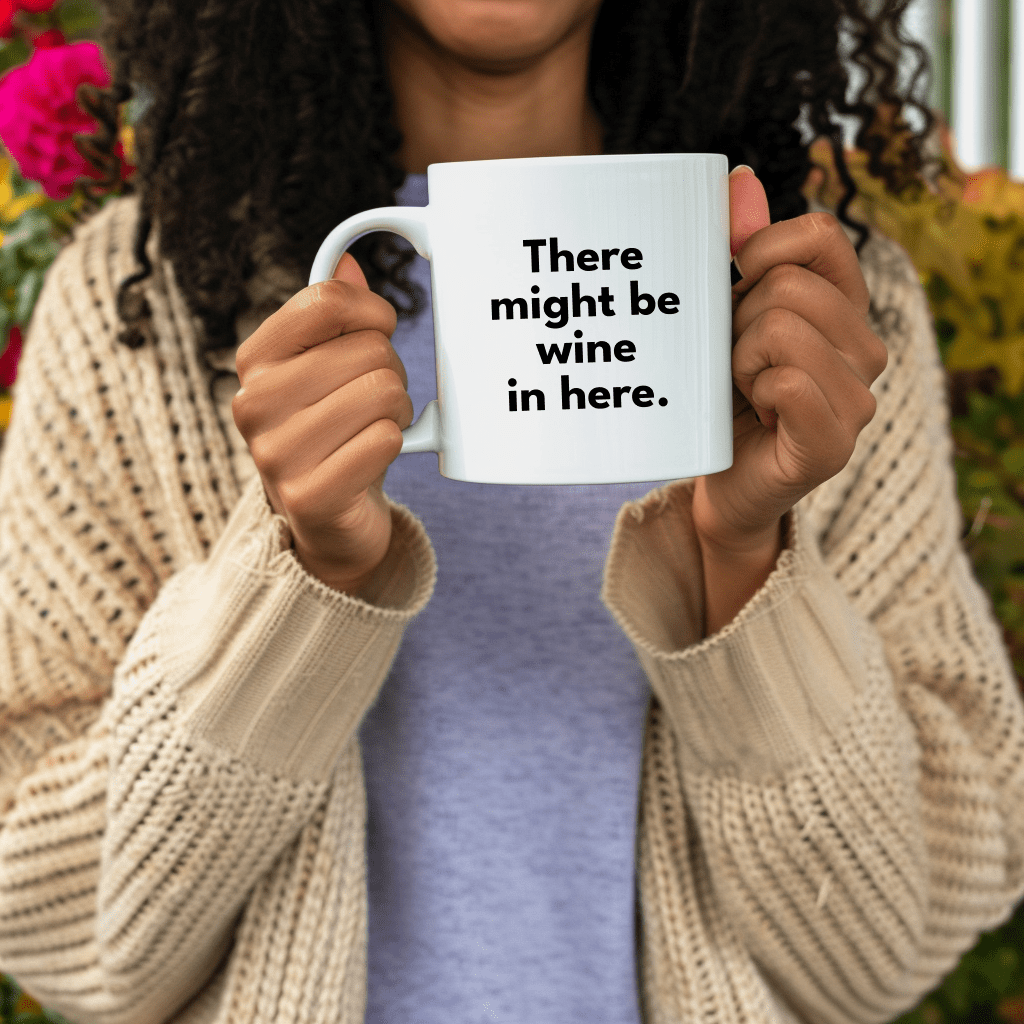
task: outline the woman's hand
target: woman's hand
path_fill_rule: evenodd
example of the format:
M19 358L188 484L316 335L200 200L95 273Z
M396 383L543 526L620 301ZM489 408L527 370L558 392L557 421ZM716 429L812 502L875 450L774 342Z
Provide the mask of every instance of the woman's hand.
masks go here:
M709 577L709 556L717 572L730 561L760 565L767 570L756 579L743 580L748 599L769 573L781 547L779 521L804 495L840 471L850 459L859 434L875 414L876 402L869 388L888 363L885 346L868 326L869 295L854 248L833 215L812 213L771 225L763 186L750 171L734 171L730 177L731 248L743 278L733 289L734 462L728 470L698 478L694 490L693 517ZM738 609L728 599L711 619L729 620Z
M405 369L389 341L396 325L396 312L386 300L370 291L354 257L344 254L331 280L302 289L261 325L237 350L236 366L241 386L232 403L233 417L250 450L272 508L287 519L296 555L307 571L335 589L354 594L366 586L389 548L392 518L382 490L386 470L402 449L401 430L410 424L413 412Z

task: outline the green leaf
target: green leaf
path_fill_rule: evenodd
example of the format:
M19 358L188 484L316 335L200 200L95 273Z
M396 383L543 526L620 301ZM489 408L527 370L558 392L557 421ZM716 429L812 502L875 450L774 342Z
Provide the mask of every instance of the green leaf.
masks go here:
M15 246L5 246L0 247L0 300L9 289L16 289L21 276L21 270Z
M57 13L61 28L67 38L86 36L100 24L100 16L94 4L89 0L65 0L57 6Z
M999 486L999 480L995 473L987 469L975 469L968 474L968 482L970 486L979 490L984 491L994 489Z
M44 276L43 272L37 269L30 269L25 274L18 286L16 304L14 312L14 319L20 324L27 324L42 286Z
M0 1019L5 1020L13 1014L14 1008L20 996L20 991L13 979L5 975L0 975Z
M59 244L49 235L44 238L33 238L22 247L22 256L30 263L43 270L47 269L56 257L60 248Z
M1006 333L1002 315L1000 302L997 298L987 295L980 295L980 302L988 312L991 320L991 328L990 332L992 337L1001 337Z
M938 305L950 298L954 293L952 289L943 277L937 273L932 273L929 278L926 289L929 299L933 304Z
M0 50L0 76L12 68L28 62L31 51L29 46L21 37L6 42Z
M1008 472L1018 477L1024 477L1024 444L1015 444L1002 453L1001 462Z
M994 996L998 998L1008 994L1014 981L1019 961L1018 953L1011 948L1005 946L998 949L988 956L979 956L974 966L976 970L992 988Z

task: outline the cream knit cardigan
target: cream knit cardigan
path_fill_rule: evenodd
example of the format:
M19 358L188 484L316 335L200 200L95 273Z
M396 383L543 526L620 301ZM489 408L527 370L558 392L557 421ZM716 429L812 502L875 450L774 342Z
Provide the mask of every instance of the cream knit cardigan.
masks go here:
M116 342L115 286L129 273L137 203L126 197L96 214L52 266L28 335L0 472L0 965L46 1005L81 1023L270 1024L363 1021L366 993L365 795L356 729L383 682L405 626L432 594L434 555L420 523L397 505L389 580L373 606L334 591L307 575L290 551L286 523L271 512L257 475L241 488L230 460L229 430L210 397L196 331L168 265L158 262L148 289L157 342L134 351ZM653 689L644 742L637 854L642 941L637 959L646 1024L887 1021L918 1002L986 931L1005 921L1024 892L1024 706L989 606L962 553L943 385L926 298L903 250L874 236L862 253L874 328L889 346L890 364L873 387L879 406L847 467L796 507L776 570L730 625L704 639L702 573L689 513L692 485L680 481L621 509L608 556L603 597L637 650Z

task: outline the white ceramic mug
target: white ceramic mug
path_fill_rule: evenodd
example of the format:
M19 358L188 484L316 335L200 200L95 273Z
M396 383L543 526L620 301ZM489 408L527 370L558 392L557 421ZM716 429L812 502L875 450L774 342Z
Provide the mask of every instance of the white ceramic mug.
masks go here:
M590 484L673 479L717 472L732 465L731 305L728 162L721 154L650 154L515 159L434 164L428 168L429 206L376 208L350 217L327 236L314 261L309 284L330 279L344 250L369 231L386 230L402 235L431 263L437 395L404 434L403 452L437 451L442 475L456 480L512 484Z

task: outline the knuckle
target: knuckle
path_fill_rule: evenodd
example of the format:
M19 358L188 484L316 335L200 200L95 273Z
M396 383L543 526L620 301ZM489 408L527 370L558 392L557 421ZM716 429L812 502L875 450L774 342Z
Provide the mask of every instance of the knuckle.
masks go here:
M808 228L816 234L830 236L842 235L845 240L846 236L838 219L835 215L825 211L812 211L805 214L801 218Z
M371 330L366 332L364 344L364 352L369 364L379 368L392 368L396 357L390 341L384 333L376 330Z
M862 390L860 421L860 428L862 429L870 423L874 417L877 410L877 400L873 394L866 388Z
M247 444L254 463L263 477L277 480L280 461L280 455L278 447L268 433L264 433L247 440Z
M310 510L310 493L308 487L301 480L294 478L280 481L277 485L277 494L282 504L288 512L289 516L301 521L309 518Z
M246 438L252 422L251 394L244 389L237 392L232 399L231 404L232 415L237 428L242 435Z
M408 389L408 374L403 361L396 351L392 347L392 361L391 366L402 381L404 387Z
M246 386L240 388L232 398L231 404L232 412L236 425L244 437L259 430L260 426L266 415L267 407L265 400L267 390L265 381L260 382L266 368L257 367L250 373Z
M397 420L398 426L403 430L413 423L414 409L411 398L406 391Z
M244 383L244 378L249 371L253 362L255 345L254 341L255 333L253 334L240 345L236 351L235 361L236 373L240 381Z
M366 382L381 404L390 405L403 400L408 397L407 392L400 377L391 366L386 366L371 371L365 375Z
M380 316L381 329L386 336L390 337L393 333L397 326L397 312L393 304L386 299L376 293L370 292L369 294L377 308L379 318Z
M345 322L351 319L353 307L352 293L355 287L345 282L332 279L327 281L315 283L299 291L276 313L279 323L282 317L301 317L297 322L302 333L327 337L346 332Z
M328 302L328 298L334 291L334 285L343 283L332 280L325 282L317 282L300 289L288 302L285 306L293 306L303 310L323 306Z
M333 323L340 323L336 333L347 333L367 329L378 330L389 337L397 325L397 314L391 303L376 293L346 282L333 279L328 284L335 286L329 289L324 304Z
M761 330L766 338L782 340L792 334L798 319L797 315L790 310L781 306L774 305L761 314Z
M764 287L768 294L768 301L774 306L783 306L800 290L802 283L802 269L793 264L777 264L769 269L763 277Z
M382 460L388 465L395 460L401 451L404 439L399 425L393 418L379 420L375 426L378 436L379 446Z
M781 397L790 401L799 402L807 396L813 386L813 382L807 373L801 368L791 365L779 366L776 385Z

